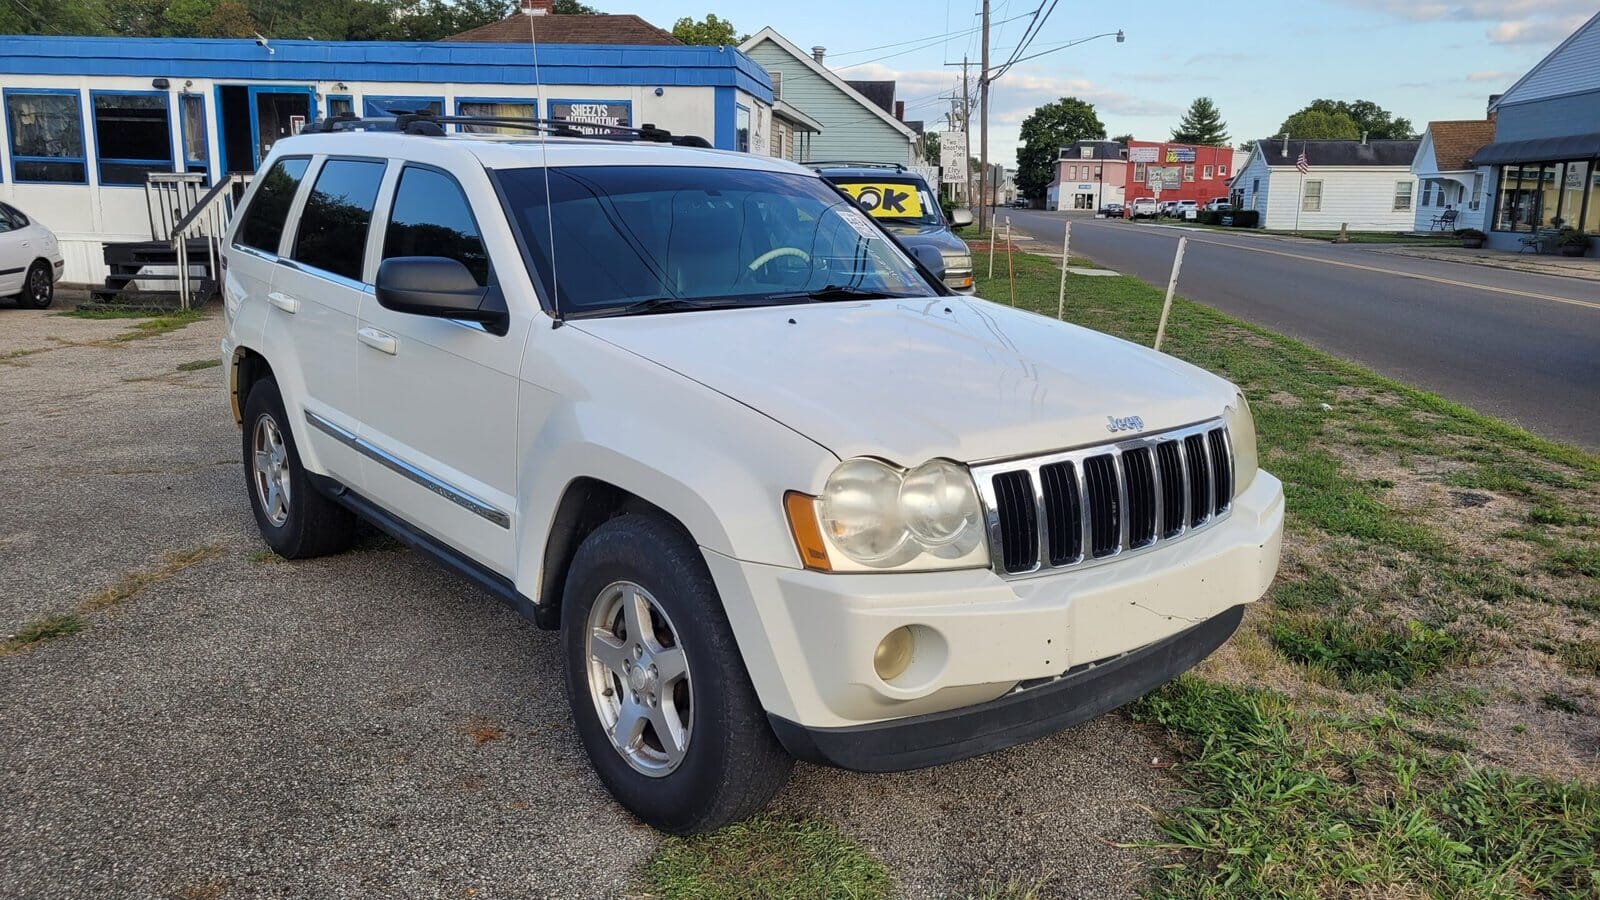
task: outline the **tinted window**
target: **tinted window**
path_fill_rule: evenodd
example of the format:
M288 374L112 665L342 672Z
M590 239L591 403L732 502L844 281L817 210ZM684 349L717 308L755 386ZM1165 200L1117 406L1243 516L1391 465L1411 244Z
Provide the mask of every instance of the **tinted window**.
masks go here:
M236 243L276 254L290 206L309 162L308 158L286 158L278 161L261 179L237 233Z
M310 266L354 280L361 280L365 247L374 204L385 169L385 163L374 161L329 159L322 167L301 215L291 257Z
M20 181L61 182L83 183L86 179L83 137L77 91L66 94L37 94L15 93L9 88L5 93L6 116L15 178Z
M105 184L139 185L145 183L146 176L153 172L170 172L173 168L166 94L139 94L95 93L93 99L94 134L101 182Z
M458 260L465 265L480 285L487 285L489 276L489 263L479 231L462 190L452 178L434 170L408 166L403 171L397 188L384 244L383 258L418 256L444 257Z

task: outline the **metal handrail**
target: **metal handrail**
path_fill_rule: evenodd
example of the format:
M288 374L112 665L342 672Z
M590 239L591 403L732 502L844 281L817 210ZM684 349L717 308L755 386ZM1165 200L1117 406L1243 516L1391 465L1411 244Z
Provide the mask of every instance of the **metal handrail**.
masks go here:
M194 292L188 261L188 243L191 237L206 237L209 270L214 281L218 278L218 241L225 231L234 211L233 187L237 182L246 180L247 176L229 174L218 180L188 211L172 228L171 240L177 259L178 290L181 309L191 308Z

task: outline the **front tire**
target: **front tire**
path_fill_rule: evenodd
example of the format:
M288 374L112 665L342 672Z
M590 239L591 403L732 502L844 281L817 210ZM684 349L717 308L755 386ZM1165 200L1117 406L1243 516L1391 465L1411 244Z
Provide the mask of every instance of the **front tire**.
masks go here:
M45 309L53 304L54 281L49 264L41 260L33 263L25 278L22 291L17 298L18 305L23 308L36 309Z
M354 540L356 520L354 514L321 494L313 487L299 457L278 387L272 378L256 381L247 394L243 433L243 457L246 485L259 531L275 553L287 559L309 558L345 551Z
M651 826L676 835L709 831L758 813L786 782L793 763L774 736L744 666L714 584L697 547L682 530L660 516L632 512L604 523L581 544L567 576L562 611L562 637L567 690L578 733L598 775L617 801Z

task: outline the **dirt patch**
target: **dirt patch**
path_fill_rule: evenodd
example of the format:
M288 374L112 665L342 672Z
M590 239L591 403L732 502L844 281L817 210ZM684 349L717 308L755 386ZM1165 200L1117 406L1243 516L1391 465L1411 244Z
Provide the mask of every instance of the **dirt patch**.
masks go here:
M497 722L484 718L474 717L461 726L461 732L479 746L502 740L506 737L507 733L504 727Z

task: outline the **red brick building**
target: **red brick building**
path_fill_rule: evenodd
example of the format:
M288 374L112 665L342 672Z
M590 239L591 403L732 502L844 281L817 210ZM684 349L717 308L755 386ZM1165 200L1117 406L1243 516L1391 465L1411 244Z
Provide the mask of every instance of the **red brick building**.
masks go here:
M1229 196L1229 183L1235 152L1228 146L1217 147L1134 140L1127 146L1126 203L1142 197L1157 197L1161 200L1194 200L1201 205L1214 198Z

